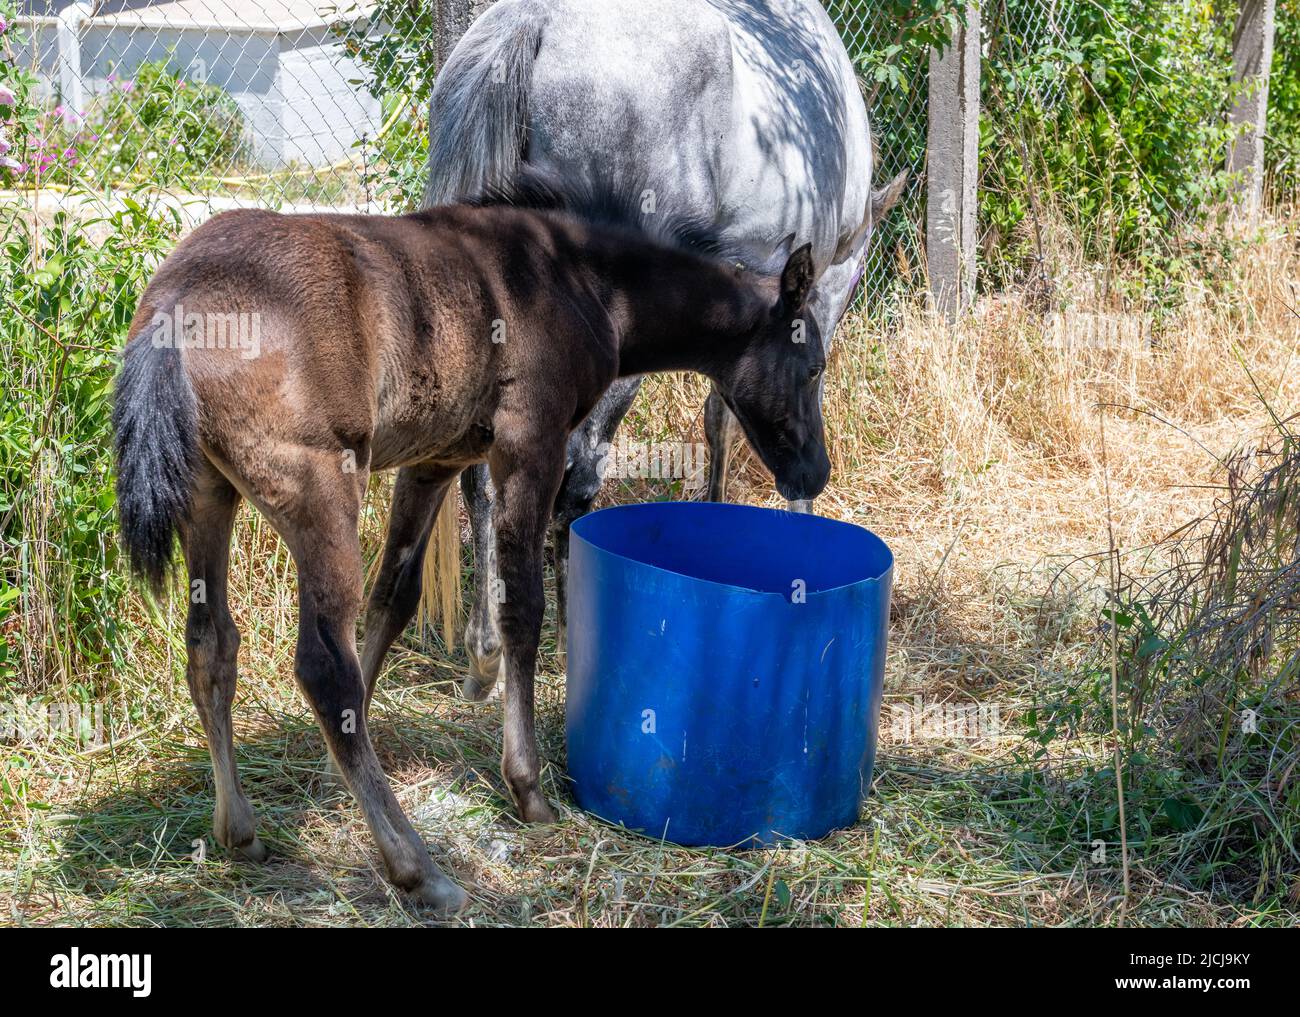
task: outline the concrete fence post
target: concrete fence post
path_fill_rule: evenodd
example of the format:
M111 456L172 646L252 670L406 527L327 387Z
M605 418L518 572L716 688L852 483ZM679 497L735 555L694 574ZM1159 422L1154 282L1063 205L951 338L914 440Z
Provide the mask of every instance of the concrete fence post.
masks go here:
M958 28L948 48L930 52L927 169L928 183L926 248L932 305L951 322L972 305L976 273L976 215L979 148L981 41L980 12L975 0L965 0L966 24Z
M1264 168L1264 151L1270 75L1274 44L1276 0L1240 0L1233 40L1233 83L1241 86L1229 115L1230 124L1236 129L1228 154L1227 170L1240 176L1237 199L1240 211L1251 217L1257 212L1262 201Z

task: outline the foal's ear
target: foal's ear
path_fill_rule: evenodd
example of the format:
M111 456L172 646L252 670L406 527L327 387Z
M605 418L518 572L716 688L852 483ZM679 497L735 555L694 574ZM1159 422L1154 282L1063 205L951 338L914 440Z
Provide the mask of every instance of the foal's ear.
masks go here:
M804 308L815 278L815 269L812 254L812 246L810 242L799 248L790 256L782 273L780 285L780 298L779 311L784 315L792 317L800 313Z

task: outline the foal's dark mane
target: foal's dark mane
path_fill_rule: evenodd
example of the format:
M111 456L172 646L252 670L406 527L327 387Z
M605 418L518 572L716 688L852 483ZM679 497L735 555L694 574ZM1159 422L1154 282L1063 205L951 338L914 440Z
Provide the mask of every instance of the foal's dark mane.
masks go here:
M561 181L553 176L525 168L511 183L491 186L480 197L464 203L473 207L507 207L563 213L591 226L621 229L657 245L727 262L744 263L746 259L742 250L726 237L722 229L706 218L665 209L648 212L643 211L643 188L593 182L583 179Z

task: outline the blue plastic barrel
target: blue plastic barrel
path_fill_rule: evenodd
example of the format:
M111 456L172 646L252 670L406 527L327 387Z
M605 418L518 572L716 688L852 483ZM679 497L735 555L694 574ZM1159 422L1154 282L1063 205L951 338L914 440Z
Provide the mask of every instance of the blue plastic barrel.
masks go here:
M585 516L573 525L570 549L567 714L568 765L577 804L605 820L683 845L758 846L790 839L814 839L854 823L871 780L882 689L893 559L883 540L863 528L825 518L736 505L705 503L653 503L612 508Z

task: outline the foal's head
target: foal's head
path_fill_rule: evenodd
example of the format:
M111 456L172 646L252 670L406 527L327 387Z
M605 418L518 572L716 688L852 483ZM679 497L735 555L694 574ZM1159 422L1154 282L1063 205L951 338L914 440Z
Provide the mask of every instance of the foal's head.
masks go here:
M643 188L577 180L562 181L527 168L507 188L492 188L474 204L481 206L503 205L571 213L588 225L613 227L621 244L632 238L650 245L637 264L665 288L652 294L652 303L678 306L653 317L680 325L682 333L693 333L692 318L709 335L706 343L692 346L691 368L708 374L774 478L779 492L789 501L811 500L825 488L831 470L824 443L820 393L825 360L821 331L807 305L816 275L810 244L792 253L778 278L737 268L745 252L731 248L714 223L665 211L648 216L642 205ZM693 260L670 259L676 271L708 290L671 284L674 273L665 270L665 252L688 252ZM679 349L683 335L676 335L671 344Z
M831 467L825 447L821 403L822 378L826 363L822 337L816 321L807 311L807 300L816 277L810 244L791 254L764 312L744 342L740 356L717 365L711 373L726 404L739 421L750 442L774 476L779 493L789 501L802 501L817 497L827 484Z

